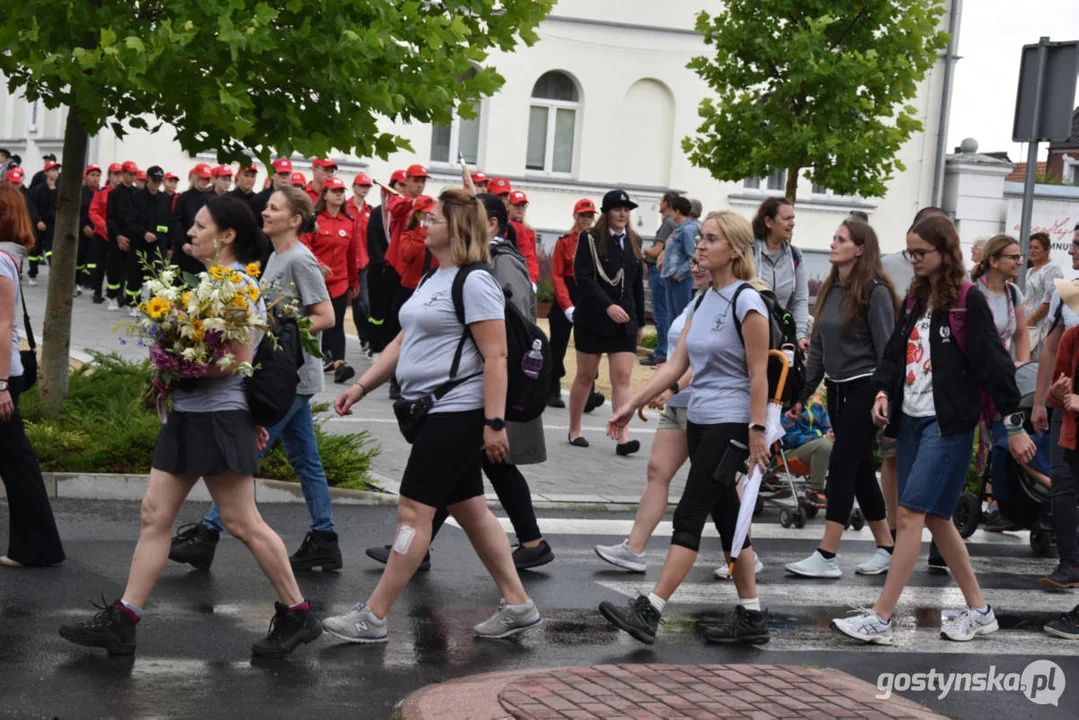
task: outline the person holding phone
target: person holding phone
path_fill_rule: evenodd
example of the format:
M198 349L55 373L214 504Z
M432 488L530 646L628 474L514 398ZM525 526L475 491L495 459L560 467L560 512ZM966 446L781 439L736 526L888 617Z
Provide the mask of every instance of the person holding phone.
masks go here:
M664 605L686 577L696 558L704 525L711 513L729 559L740 505L736 476L746 464L766 469L770 456L765 434L768 383L767 370L769 342L768 310L757 290L758 280L753 260L753 231L747 219L727 210L706 216L694 253L699 264L711 274L711 284L701 297L689 304L690 312L673 354L643 389L617 408L607 427L612 438L622 433L636 409L667 390L692 368L686 432L690 469L685 489L674 514L672 541L657 584L648 595L642 594L624 607L604 601L598 609L607 620L645 644L653 644ZM715 643L760 643L769 640L767 621L757 596L754 567L755 559L748 536L735 564L734 579L740 602L724 623L704 631L705 640Z

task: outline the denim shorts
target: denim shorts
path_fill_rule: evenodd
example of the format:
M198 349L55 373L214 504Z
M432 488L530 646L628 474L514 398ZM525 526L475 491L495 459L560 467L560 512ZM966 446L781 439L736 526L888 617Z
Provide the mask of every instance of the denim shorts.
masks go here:
M965 485L972 456L974 430L942 437L935 417L914 418L901 413L897 441L897 486L900 506L910 510L950 519Z

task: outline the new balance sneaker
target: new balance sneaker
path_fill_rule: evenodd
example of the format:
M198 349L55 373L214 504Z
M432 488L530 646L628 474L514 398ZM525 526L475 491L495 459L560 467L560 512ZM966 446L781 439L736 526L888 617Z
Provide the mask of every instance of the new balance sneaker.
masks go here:
M110 655L133 655L136 649L136 625L137 621L132 613L121 605L119 599L108 605L102 597L103 605L92 604L100 611L89 620L81 623L64 625L59 628L60 636L72 643L88 647L104 648Z
M516 569L520 570L534 568L550 563L555 557L553 552L550 546L545 539L541 539L540 544L533 548L529 548L522 545L518 545L512 554L513 561Z
M309 531L300 547L290 558L291 567L295 571L307 571L319 568L323 571L342 569L343 565L342 557L338 542L338 534L332 531Z
M703 633L704 638L707 642L715 644L756 644L768 642L769 638L768 620L766 612L750 610L739 604L727 617L725 621L716 626L706 629Z
M636 639L651 646L655 641L656 633L661 620L660 612L653 606L646 595L641 594L625 606L619 606L607 601L601 602L599 606L600 613L610 622Z
M189 564L199 570L208 571L212 564L220 537L220 532L208 528L200 522L183 525L178 530L176 535L172 538L169 559L182 564Z
M322 621L322 626L330 635L349 642L364 644L385 643L388 638L388 626L385 619L379 620L369 608L363 603L359 603L354 608L344 615L328 618Z
M1039 584L1043 587L1050 589L1066 589L1079 588L1079 569L1062 562L1058 566L1053 573L1048 576L1039 579Z
M642 573L646 572L646 563L644 559L644 554L638 554L624 541L618 544L606 546L600 545L594 546L594 552L602 559L611 564L632 572Z
M500 602L497 612L485 621L474 626L473 630L475 634L481 637L497 639L511 636L525 631L542 623L542 619L531 598L525 606L510 608L503 598Z
M887 573L890 567L892 556L887 550L878 547L868 561L858 565L856 569L856 574L867 575L877 575Z
M292 609L279 602L275 602L275 613L271 621L267 636L252 646L252 653L255 657L268 658L282 658L288 655L301 643L309 643L321 636L323 629L318 619L310 608Z
M716 567L713 572L713 577L718 580L725 580L730 579L728 565L721 565L723 566ZM754 574L758 575L763 571L764 567L759 555L756 555L754 563Z
M980 635L986 635L997 631L999 627L993 611L990 606L985 614L969 606L958 613L953 622L942 627L941 638L959 642L969 641Z
M893 637L891 621L884 621L875 613L870 610L859 610L855 615L845 618L832 619L831 626L850 637L869 644L891 645Z
M1047 623L1043 627L1043 631L1056 637L1073 640L1079 640L1079 604L1069 612L1062 615L1058 618Z
M365 554L369 557L383 564L387 564L391 550L391 545L370 547L365 550ZM430 570L430 550L428 550L423 560L417 569L420 571L426 571Z
M819 578L838 578L843 575L836 558L826 559L816 549L813 554L800 562L789 563L785 566L787 571L800 576Z

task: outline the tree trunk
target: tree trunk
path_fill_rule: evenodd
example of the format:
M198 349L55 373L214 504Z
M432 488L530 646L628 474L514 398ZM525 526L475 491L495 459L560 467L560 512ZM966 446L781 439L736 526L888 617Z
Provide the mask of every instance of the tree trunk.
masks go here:
M67 116L62 157L62 172L58 185L58 202L48 286L42 345L40 393L42 409L49 413L58 411L68 393L72 309L78 245L82 179L88 141L87 133L79 120L77 107L69 107Z
M801 165L788 167L786 181L785 196L792 204L796 202L798 180L800 175Z

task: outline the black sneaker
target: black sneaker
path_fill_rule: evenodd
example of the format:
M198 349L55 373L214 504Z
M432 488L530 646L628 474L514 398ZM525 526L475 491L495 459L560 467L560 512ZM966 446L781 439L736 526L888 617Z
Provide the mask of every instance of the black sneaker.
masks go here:
M336 533L331 531L309 531L306 536L301 546L290 558L291 567L295 571L309 571L319 567L322 571L337 570L343 567L342 557L338 543L338 537Z
M653 367L662 364L666 362L666 358L657 357L654 353L639 360L640 365L648 367Z
M94 295L92 298L92 303L96 305L104 304L105 300L103 296L99 295Z
M82 646L103 648L111 655L133 655L136 649L136 622L128 611L121 606L119 599L108 605L102 596L103 605L92 604L100 611L90 621L60 626L59 635L68 641Z
M201 522L183 525L179 528L176 535L172 538L169 559L182 564L189 564L199 570L208 571L212 564L220 535L218 531L207 528Z
M335 369L334 374L334 382L338 384L343 384L355 376L355 371L349 364L342 364Z
M1079 588L1079 569L1066 564L1062 562L1050 576L1039 578L1039 585L1045 588L1054 589L1066 589Z
M590 394L586 402L584 410L585 413L590 413L605 403L606 399L604 394L593 391Z
M383 564L387 564L391 550L391 545L370 547L365 550L367 556ZM420 571L426 571L430 570L430 551L428 550L418 569Z
M396 378L391 378L390 385L389 394L389 398L394 401L401 399L401 390Z
M548 395L546 402L547 407L562 409L566 407L565 403L561 395L561 390L552 390Z
M600 602L599 611L607 620L639 641L650 645L654 643L657 630L661 620L660 612L652 605L647 596L640 595L626 606L620 607L608 601Z
M768 642L769 638L768 619L766 612L749 610L739 604L728 616L724 622L714 627L706 629L703 634L705 640L710 643L717 644L756 644Z
M301 643L308 643L318 638L323 631L320 621L310 609L289 610L287 606L279 602L275 602L275 614L271 621L267 637L255 643L252 647L252 653L255 657L266 658L282 658L288 655Z
M554 553L545 539L540 541L539 545L533 548L528 548L522 545L517 546L512 555L514 563L516 569L520 570L538 567L550 563L554 558Z
M1075 640L1079 640L1079 605L1067 613L1052 621L1043 626L1043 631L1051 635L1066 639Z
M932 541L929 549L928 566L930 572L938 574L945 574L949 572L948 566L939 551L934 541Z

